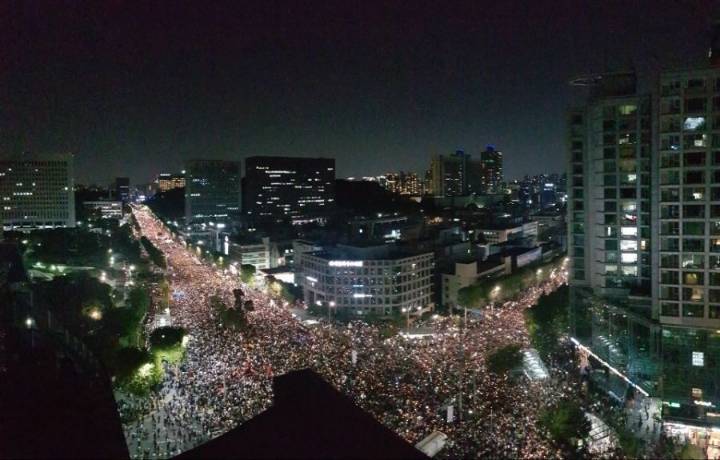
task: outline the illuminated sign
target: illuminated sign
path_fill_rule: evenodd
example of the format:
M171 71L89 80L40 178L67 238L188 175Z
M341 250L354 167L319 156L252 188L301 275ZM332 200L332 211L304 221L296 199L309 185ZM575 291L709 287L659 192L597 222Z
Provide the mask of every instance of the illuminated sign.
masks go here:
M306 279L312 282L316 282L319 281L315 278L310 276L306 276Z
M328 262L328 265L332 267L362 267L363 265L363 261L351 261L337 260L333 260Z
M370 294L354 293L353 296L355 298L361 298L372 297L372 295Z
M704 352L700 352L694 351L692 353L692 365L695 366L700 367L704 367Z

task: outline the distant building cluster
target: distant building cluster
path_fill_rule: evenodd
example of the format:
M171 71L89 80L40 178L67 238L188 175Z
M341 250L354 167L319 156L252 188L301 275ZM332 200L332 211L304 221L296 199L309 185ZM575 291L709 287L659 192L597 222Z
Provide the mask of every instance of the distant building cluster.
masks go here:
M392 172L373 178L362 178L376 181L388 191L402 195L417 196L428 195L440 198L503 193L505 184L503 178L503 154L493 146L489 145L475 156L459 150L452 154L436 154L431 157L430 167L423 176L408 171Z
M185 172L185 170L178 174L164 173L159 174L156 179L157 189L160 192L164 192L175 189L182 188L186 187Z
M423 182L416 173L401 171L397 173L387 173L384 175L377 178L379 184L390 192L402 195L417 196L424 195L425 189Z

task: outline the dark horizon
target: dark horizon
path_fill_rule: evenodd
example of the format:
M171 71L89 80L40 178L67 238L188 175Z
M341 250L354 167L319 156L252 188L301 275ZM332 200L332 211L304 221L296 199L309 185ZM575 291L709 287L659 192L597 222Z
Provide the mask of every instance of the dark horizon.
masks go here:
M75 152L76 182L106 184L116 176L129 176L133 183L149 182L156 173L179 171L185 159L196 157L240 160L253 155L319 156L336 158L338 177L375 175L390 171L425 171L432 153L450 153L460 148L474 155L491 143L504 153L506 179L565 170L565 113L576 97L566 82L576 74L632 68L646 74L700 61L708 43L712 1L679 4L669 0L639 1L627 7L626 2L473 2L448 5L417 3L410 10L400 3L324 4L301 5L281 2L187 3L180 6L77 2L12 2L3 6L2 92L0 96L0 152Z

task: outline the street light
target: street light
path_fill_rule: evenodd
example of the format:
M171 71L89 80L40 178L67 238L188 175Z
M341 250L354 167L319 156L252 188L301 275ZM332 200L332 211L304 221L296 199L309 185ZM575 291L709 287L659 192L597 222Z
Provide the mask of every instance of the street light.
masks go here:
M25 325L30 332L31 344L31 348L35 349L34 348L34 333L35 323L36 325L34 318L28 316L25 321Z
M406 313L406 328L408 333L409 333L409 329L410 313L410 308L408 307L404 307L400 310L404 313Z
M328 304L328 315L330 320L331 310L335 308L336 303L334 301L330 301Z

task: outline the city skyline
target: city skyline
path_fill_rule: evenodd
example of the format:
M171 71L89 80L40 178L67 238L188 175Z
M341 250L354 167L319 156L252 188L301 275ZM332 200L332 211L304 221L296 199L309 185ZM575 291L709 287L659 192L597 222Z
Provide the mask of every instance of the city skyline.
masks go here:
M412 171L423 171L432 154L447 154L461 148L472 154L493 143L506 154L506 177L529 175L531 160L557 171L563 166L565 109L577 97L566 82L575 75L629 67L654 70L662 63L680 67L699 61L705 49L711 2L698 2L688 7L667 2L641 2L629 9L570 3L455 6L440 11L428 4L406 12L403 7L364 3L362 7L339 6L304 9L292 5L271 10L257 4L235 5L189 6L170 13L156 6L136 11L117 5L72 5L58 10L26 6L13 11L15 21L2 32L8 35L2 59L10 64L4 78L1 150L5 152L76 153L78 183L107 183L117 176L130 176L134 183L150 182L154 173L181 169L182 162L196 156L237 161L256 154L337 158L338 177L371 175L383 170L388 156Z

